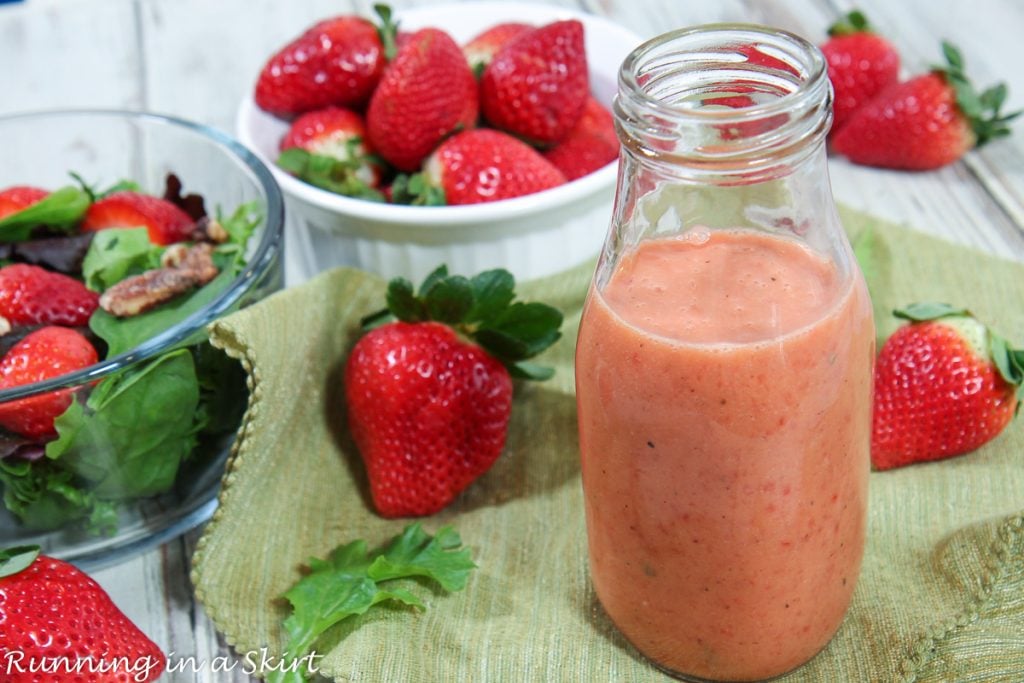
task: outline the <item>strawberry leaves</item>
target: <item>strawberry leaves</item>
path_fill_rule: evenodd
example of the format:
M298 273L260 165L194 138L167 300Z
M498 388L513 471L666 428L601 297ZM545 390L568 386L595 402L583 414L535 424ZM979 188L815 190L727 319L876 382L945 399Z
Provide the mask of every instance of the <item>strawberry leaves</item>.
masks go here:
M0 578L14 575L28 568L36 559L40 553L40 547L33 545L31 546L22 546L0 549Z
M874 32L873 26L872 26L863 12L859 10L852 10L841 19L834 23L827 31L828 35L834 37L839 36L850 35L863 32Z
M543 303L515 301L515 280L511 273L502 269L485 271L472 278L449 274L446 266L442 265L429 274L417 292L405 278L396 278L389 283L386 297L387 309L367 316L362 322L365 328L372 328L393 318L410 323L432 321L448 324L465 336L473 340L507 368L512 376L523 379L544 380L553 376L553 368L526 362L555 343L561 336L562 312Z
M349 154L347 159L341 159L330 156L312 153L299 147L292 147L281 152L277 163L283 170L316 187L345 196L375 201L384 201L384 195L368 185L358 177L357 173L367 159L366 155L361 155L355 152L362 140L353 137L347 143Z
M987 348L989 358L1003 379L1012 387L1020 387L1024 381L1024 349L1013 348L1006 339L977 322L988 343L972 344L980 350ZM918 323L949 319L951 324L963 334L968 335L962 326L957 326L955 321L965 319L976 320L968 309L943 303L929 302L920 302L892 311L895 317Z
M1008 114L1000 113L1008 93L1005 83L999 83L978 94L965 74L963 56L957 47L947 41L942 41L942 50L947 64L934 66L934 70L941 73L955 93L957 105L967 119L976 137L975 146L980 146L996 138L1008 136L1011 132L1007 124L1023 112L1019 111Z

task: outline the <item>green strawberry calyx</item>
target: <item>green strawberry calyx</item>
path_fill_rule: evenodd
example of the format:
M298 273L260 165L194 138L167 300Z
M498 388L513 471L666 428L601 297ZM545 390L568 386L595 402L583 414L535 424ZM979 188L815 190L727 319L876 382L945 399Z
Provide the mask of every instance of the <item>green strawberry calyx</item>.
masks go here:
M955 93L956 101L958 107L968 122L975 136L975 146L979 147L994 139L1010 135L1011 131L1007 124L1023 112L1017 111L1004 115L1001 110L1007 98L1008 88L1003 81L979 93L975 89L966 75L963 56L959 49L948 41L942 41L942 49L947 64L934 66L933 71L941 74Z
M0 578L12 576L28 568L36 559L40 553L40 547L36 545L29 545L27 546L20 546L3 549L0 549Z
M294 147L283 150L277 159L277 165L285 171L314 186L340 195L381 202L385 200L384 194L366 183L358 175L364 164L376 164L381 162L374 156L358 152L362 140L358 137L353 137L345 142L348 156L343 158L314 153L302 148Z
M411 323L434 321L448 325L465 337L476 343L505 366L514 378L544 380L553 376L554 369L527 361L555 343L561 336L562 312L544 303L515 301L515 277L505 269L486 270L471 278L449 274L447 266L442 265L429 274L417 291L406 278L396 278L390 281L386 294L387 308L362 319L363 328L370 329L395 319Z
M893 311L893 316L916 323L939 321L957 330L966 343L981 357L986 358L992 362L1003 379L1010 385L1016 388L1024 384L1024 349L1013 348L1005 338L993 332L973 316L968 309L955 307L944 303L925 302L913 304Z
M853 10L829 27L828 31L828 35L832 37L851 35L858 33L871 33L875 32L873 27L868 20L863 12L859 10Z

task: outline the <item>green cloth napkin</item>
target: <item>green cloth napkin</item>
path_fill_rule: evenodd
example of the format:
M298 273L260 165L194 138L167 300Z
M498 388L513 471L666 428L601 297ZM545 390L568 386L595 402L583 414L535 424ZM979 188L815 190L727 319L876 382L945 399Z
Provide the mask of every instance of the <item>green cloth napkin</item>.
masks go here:
M506 451L489 473L476 482L447 510L424 522L428 532L450 523L458 529L479 565L464 593L433 595L427 612L382 608L334 629L320 665L322 673L339 681L434 683L441 681L669 681L638 654L602 614L588 580L584 516L579 472L572 362L579 312L592 270L587 267L520 287L523 298L547 300L566 311L565 338L543 358L559 368L553 381L518 385ZM380 306L384 284L378 279L354 270L335 270L235 314L212 327L213 341L243 362L250 377L251 403L224 478L220 507L197 546L192 575L196 593L219 630L240 653L280 646L280 624L287 611L280 597L299 577L303 563L357 537L377 546L399 531L407 522L381 519L370 511L363 470L345 429L341 368L360 316ZM822 655L780 681L1023 681L1024 671L1024 433L1019 420L992 444L966 457L871 475L868 545L861 578L845 623ZM879 311L917 300L944 300L968 305L1007 337L1019 341L1024 334L1024 265L1002 261L846 210L842 216L851 236L873 226L871 288ZM879 321L884 332L894 325L886 316Z

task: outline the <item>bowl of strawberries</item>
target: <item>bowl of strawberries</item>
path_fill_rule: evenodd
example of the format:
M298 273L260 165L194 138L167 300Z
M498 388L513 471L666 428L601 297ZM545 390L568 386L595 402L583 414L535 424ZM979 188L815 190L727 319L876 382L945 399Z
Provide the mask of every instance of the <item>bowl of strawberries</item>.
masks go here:
M411 9L394 16L378 5L379 18L345 15L323 19L271 55L255 81L253 93L241 103L237 118L237 136L270 165L286 197L295 260L307 275L338 265L356 266L388 277L422 278L442 262L463 273L502 267L524 280L554 274L593 258L601 247L610 215L619 150L610 109L622 60L642 39L601 17L552 6L506 2L473 2Z
M197 525L212 514L227 452L247 406L248 390L242 365L208 343L205 328L217 319L282 287L283 199L268 169L242 145L213 129L162 116L118 111L57 111L0 116L0 146L9 162L0 167L0 519L0 546L40 545L48 554L86 564L106 563L162 541Z

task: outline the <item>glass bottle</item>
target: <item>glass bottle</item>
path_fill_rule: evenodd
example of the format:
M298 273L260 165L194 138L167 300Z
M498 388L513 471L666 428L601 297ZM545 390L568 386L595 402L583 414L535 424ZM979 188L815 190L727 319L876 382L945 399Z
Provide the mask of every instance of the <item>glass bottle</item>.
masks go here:
M825 142L831 119L831 92L824 58L814 46L790 32L749 25L713 25L671 32L639 46L622 64L614 113L622 148L612 223L583 313L576 354L577 398L591 578L606 613L628 640L659 667L692 680L745 681L775 677L801 665L825 647L843 620L858 576L865 540L874 331L867 291L834 208L827 172Z

